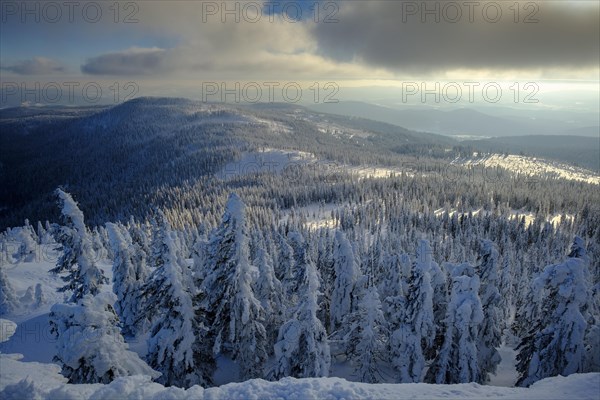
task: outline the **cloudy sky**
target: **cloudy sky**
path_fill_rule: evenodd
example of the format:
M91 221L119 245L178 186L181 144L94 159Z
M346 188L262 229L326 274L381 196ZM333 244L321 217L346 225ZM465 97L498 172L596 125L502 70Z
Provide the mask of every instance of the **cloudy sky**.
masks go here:
M563 85L573 82L586 85L595 93L599 77L599 1L504 1L488 2L442 1L412 2L375 0L267 2L261 1L151 1L121 2L116 8L113 1L75 2L69 7L62 2L15 2L2 0L0 32L2 82L75 80L80 81L135 81L159 94L172 95L182 88L193 88L207 81L336 81L342 86L368 86L395 87L408 80L439 81L457 80L547 82Z

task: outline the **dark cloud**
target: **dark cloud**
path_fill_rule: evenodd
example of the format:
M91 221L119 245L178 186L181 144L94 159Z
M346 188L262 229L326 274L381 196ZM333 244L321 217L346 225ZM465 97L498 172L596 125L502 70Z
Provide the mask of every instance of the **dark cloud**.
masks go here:
M87 59L85 64L80 67L83 73L95 75L147 75L162 72L165 68L167 53L165 49L154 48L146 49L135 48L125 51L105 54Z
M485 6L486 2L476 2L472 20L464 1L450 2L419 2L381 1L364 1L340 2L339 23L316 24L312 32L317 41L320 55L339 61L355 61L400 72L436 72L459 69L521 70L544 69L574 69L597 68L599 63L600 34L598 5L594 2L570 2L566 4L554 1L521 2L517 23L512 2L498 1L492 6ZM439 23L435 22L435 14L425 15L426 22L422 22L421 11L425 4L431 10L439 7ZM496 4L503 14L496 23L488 22L495 19ZM460 7L462 14L457 23L449 22L457 17L456 6ZM524 19L532 13L536 22L524 23ZM446 5L453 2L455 9Z
M43 57L36 57L30 60L26 60L10 65L1 67L1 69L13 72L14 73L22 75L47 75L49 74L65 72L66 68L60 63L51 59Z

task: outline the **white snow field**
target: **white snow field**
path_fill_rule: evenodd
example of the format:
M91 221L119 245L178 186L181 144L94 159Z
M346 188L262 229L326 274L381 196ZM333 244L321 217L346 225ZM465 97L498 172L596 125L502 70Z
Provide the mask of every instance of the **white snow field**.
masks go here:
M404 173L410 176L415 175L411 164L393 167L369 166L354 166L326 160L319 160L314 154L295 150L287 150L266 148L258 151L245 153L237 160L226 165L216 176L224 180L255 173L271 173L280 174L287 168L309 167L318 168L320 172L339 173L347 173L358 178L384 178ZM508 155L493 154L484 156L475 156L467 158L456 158L451 164L469 167L501 168L518 175L530 178L532 183L537 179L555 178L585 182L591 184L600 185L600 175L592 171L551 160L517 155Z
M215 177L226 180L240 176L258 173L267 173L280 174L287 169L293 172L295 168L315 168L318 172L331 174L340 173L346 173L352 175L357 178L389 178L391 175L404 173L410 175L415 173L407 166L389 167L367 166L359 166L347 165L339 162L327 160L319 160L314 154L295 150L286 150L280 149L267 148L254 152L246 152L237 160L229 163L224 166L222 170L217 173Z
M600 176L592 171L562 163L545 159L518 155L508 155L492 154L485 156L475 156L471 158L458 158L452 163L467 166L483 166L489 168L499 167L520 175L535 177L545 177L560 178L568 180L580 181L598 185L600 184Z
M152 381L148 376L135 376L118 379L107 385L97 384L83 384L79 385L67 384L65 379L59 372L60 368L56 365L20 361L18 355L4 355L0 356L1 373L0 378L0 398L5 400L40 399L162 399L205 399L209 400L226 399L325 399L499 399L556 400L571 399L584 399L597 400L600 395L600 374L596 373L571 375L567 377L555 377L542 380L534 384L529 388L509 388L479 385L475 383L450 385L436 385L420 383L412 384L368 384L353 382L340 378L307 378L303 379L285 378L276 382L270 382L260 379L255 379L240 383L232 383L217 387L205 389L199 386L194 386L186 390L174 387L165 387Z
M299 151L283 150L265 148L260 151L244 153L239 160L227 164L216 176L222 179L230 179L242 175L257 173L281 173L285 168L294 167L302 167L310 165L317 161L313 154Z

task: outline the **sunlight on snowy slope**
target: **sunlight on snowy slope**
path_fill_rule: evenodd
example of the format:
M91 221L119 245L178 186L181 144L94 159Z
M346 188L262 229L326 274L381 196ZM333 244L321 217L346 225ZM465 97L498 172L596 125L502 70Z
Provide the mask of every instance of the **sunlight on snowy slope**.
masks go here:
M600 183L600 176L591 171L562 163L538 158L515 155L507 155L494 154L482 157L475 157L467 159L461 158L454 159L453 163L468 166L484 166L490 168L500 167L520 175L537 177L560 178L579 181L598 185Z

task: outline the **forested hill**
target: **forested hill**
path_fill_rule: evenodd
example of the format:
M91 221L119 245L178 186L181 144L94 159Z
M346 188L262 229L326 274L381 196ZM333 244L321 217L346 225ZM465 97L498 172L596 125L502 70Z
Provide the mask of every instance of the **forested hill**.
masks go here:
M201 103L179 98L138 98L113 107L26 107L0 110L0 135L3 191L0 195L0 228L23 223L24 218L45 219L55 215L54 206L48 195L59 185L77 194L93 224L135 215L142 218L149 209L148 199L160 192L159 198L164 198L164 192L211 176L226 164L240 157L242 153L262 148L288 149L308 152L318 159L357 165L398 165L400 154L450 156L445 152L455 144L454 140L436 135L412 132L399 127L362 119L319 114L294 105L260 105L249 107Z
M52 193L58 186L75 194L93 227L109 221L126 221L131 216L143 221L160 209L165 211L174 225L181 228L199 223L215 224L225 192L244 189L251 206L265 207L273 211L325 202L362 203L383 197L379 190L401 190L404 197L429 210L460 205L466 211L501 205L544 216L556 212L578 212L589 201L597 187L558 178L534 167L531 171L513 171L508 168L451 164L453 160L471 156L477 148L464 146L448 137L408 130L397 126L365 119L324 114L291 104L230 105L209 104L174 98L138 98L113 107L31 107L0 110L0 186L0 229L21 225L25 219L58 221ZM364 180L393 177L383 182Z

